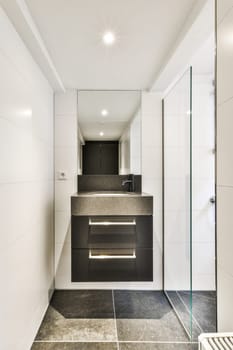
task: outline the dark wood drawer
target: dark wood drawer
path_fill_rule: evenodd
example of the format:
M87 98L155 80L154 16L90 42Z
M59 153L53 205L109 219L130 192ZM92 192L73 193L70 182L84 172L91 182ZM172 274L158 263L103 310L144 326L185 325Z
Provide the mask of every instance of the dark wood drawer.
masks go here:
M103 249L97 249L72 249L72 282L102 281L153 281L153 258L152 249L111 249L107 248Z
M152 248L153 244L153 216L121 217L102 217L72 216L72 248L79 248L110 247L123 247L128 248L137 246L139 248Z

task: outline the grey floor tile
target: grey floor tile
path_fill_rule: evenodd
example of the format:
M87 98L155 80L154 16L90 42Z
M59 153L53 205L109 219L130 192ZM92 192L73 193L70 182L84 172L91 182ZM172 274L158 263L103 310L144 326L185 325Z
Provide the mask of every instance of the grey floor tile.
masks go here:
M32 350L117 350L117 344L115 343L67 343L63 342L65 343L34 343L31 349Z
M56 290L51 301L51 306L64 316L66 318L105 318L113 318L114 316L113 308L112 291L110 290Z
M191 335L191 331L192 333L192 339L197 339L200 334L202 331L198 324L195 321L191 316L191 303L189 299L190 295L186 294L187 296L187 304L184 303L181 297L178 292L174 291L167 291L167 294L170 300L176 311L177 315L179 315L179 317L182 323L185 327L189 334Z
M171 311L171 307L166 297L163 292L157 291L135 291L121 290L119 291L114 291L114 298L116 314L116 318L135 319L159 319Z
M55 341L53 340L65 341L69 340L76 341L83 341L81 342L90 341L98 342L105 341L116 341L116 334L115 319L74 319L66 318L51 306L49 306L44 319L39 330L37 335L36 340L44 340Z
M200 326L200 327L204 333L212 332L216 332L216 312L217 314L216 305L216 295L215 298L213 292L203 291L199 291L195 292L195 290L192 294L192 311L194 318ZM182 299L186 305L189 303L189 297L187 293L185 292L179 292L179 295L180 293Z
M198 345L196 344L184 344L180 343L176 344L168 343L167 344L163 343L120 343L120 349L118 350L198 350Z
M118 337L119 341L181 341L188 341L186 334L183 329L173 312L172 311L160 319L117 319L117 323Z
M121 341L188 341L187 336L165 296L162 292L148 291L114 291L114 297L117 322L118 339Z

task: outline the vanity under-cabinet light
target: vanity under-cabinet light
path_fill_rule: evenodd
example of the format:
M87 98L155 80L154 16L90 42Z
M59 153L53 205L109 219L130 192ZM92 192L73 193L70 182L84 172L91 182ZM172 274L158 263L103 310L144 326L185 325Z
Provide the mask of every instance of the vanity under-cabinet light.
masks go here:
M105 254L97 254L93 253L90 249L89 254L89 259L136 259L136 254L135 249L132 254L119 255Z
M129 221L121 221L123 222L119 221L92 221L90 218L89 221L89 225L92 226L99 226L97 225L104 226L112 226L116 225L114 226L121 225L119 226L127 225L125 226L130 225L134 225L134 226L136 225L136 221L135 220Z
M110 31L106 31L103 35L102 39L104 44L110 46L111 44L112 46L115 41L115 37L114 33Z

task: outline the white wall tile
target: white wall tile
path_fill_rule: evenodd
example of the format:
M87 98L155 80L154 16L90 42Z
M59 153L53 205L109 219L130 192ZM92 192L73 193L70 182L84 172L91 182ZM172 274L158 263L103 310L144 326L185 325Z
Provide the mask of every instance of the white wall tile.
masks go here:
M77 187L76 182L77 184L77 178L73 177L72 179L68 180L60 180L62 181L56 180L55 183L55 211L64 211L72 213L71 212L71 196L75 193L77 192Z
M68 115L64 115L66 116L60 116L55 118L55 147L73 147L76 145L77 139L77 116L73 115L74 116Z
M173 243L167 242L164 253L165 253L165 262L164 266L166 279L165 280L165 290L190 290L190 244L182 242L183 243Z
M142 138L143 146L148 147L160 147L161 149L162 139L162 131L161 118L161 114L159 115L154 115L147 117L148 116L143 116L144 120L146 120L146 123L144 123L143 128L143 133Z
M217 159L218 169L217 184L222 185L233 186L233 173L232 150L232 141L233 119L232 115L233 103L233 98L231 100L218 107L217 112L219 117L217 127L217 141L218 139L217 148ZM232 91L233 93L233 86Z
M233 6L233 1L231 0L221 0L217 1L217 22L218 24L222 21L224 17L230 10Z
M181 178L175 179L177 178L171 179L166 179L166 185L165 189L164 200L166 203L166 210L173 210L179 212L183 212L186 210L190 211L189 210L190 206L190 184L189 177L188 175L185 179L185 177L180 179Z
M153 242L154 256L153 266L154 272L154 289L162 289L162 255L161 251L162 233L162 102L161 95L157 93L143 93L142 95L142 113L141 111L142 119L142 191L153 195L154 207L153 225L154 243Z
M69 90L68 93L56 93L55 96L55 114L56 116L65 115L72 115L76 117L77 117L77 102L78 104L77 95L77 91L75 90Z
M77 104L77 90L67 90L66 93L59 93L55 95L55 160L55 243L55 267L56 271L55 283L56 287L63 288L72 288L71 277L71 196L77 192L78 157L77 144L78 137ZM67 180L59 180L59 172L63 170L66 174Z
M145 176L149 176L155 178L160 177L161 179L162 173L162 156L161 147L147 147L143 145L143 149L142 166L143 172Z
M215 195L214 178L214 156L213 152L214 144L214 102L212 92L213 88L212 83L212 77L205 75L197 75L193 74L193 88L192 99L193 103L192 132L193 137L192 148L192 197L190 193L190 182L191 178L190 169L190 120L188 112L189 100L189 96L187 96L188 86L188 81L186 75L181 81L178 88L174 89L165 100L165 109L166 117L164 122L165 132L165 147L164 151L165 161L165 214L166 245L174 244L174 249L183 249L183 244L190 244L190 199L192 198L192 216L193 271L196 283L195 288L200 290L207 287L207 282L203 287L201 283L203 282L202 274L212 276L212 281L209 277L209 289L212 289L215 284L215 245L214 206L210 204L210 198ZM169 259L171 271L176 267L176 255L180 253L172 250ZM189 263L181 253L181 258L184 265ZM167 274L170 275L169 268L167 264ZM180 282L184 285L184 281L181 277ZM208 223L211 216L212 224ZM181 289L177 282L177 288Z
M6 350L25 350L30 348L49 302L49 295L53 286L54 271L53 260L53 206L54 202L53 177L53 91L7 17L0 7L0 100L0 156L1 160L0 187L1 230L0 241L0 262L1 278L4 285L0 292L0 298L5 301L1 304L0 323L1 333L0 340L0 348Z
M199 178L206 179L213 179L212 182L214 185L214 177L215 167L214 169L215 161L215 156L212 149L209 147L196 147L192 149L194 150L193 154L193 162L192 160L193 168L192 177L195 179L201 179ZM214 137L213 139L212 137L212 145L213 143Z
M202 210L193 210L193 225L192 230L193 242L215 242L215 207L213 204L209 203L206 207L202 208Z
M77 149L74 147L56 147L55 150L55 179L58 180L60 171L64 171L65 172L68 179L69 179L73 178L77 168L77 157L78 157L77 153Z
M158 103L159 100L161 100L161 95L157 93L151 92L152 93L143 92L142 95L142 105L143 117L144 119L156 116L160 117L162 114L162 104Z
M218 15L217 35L218 39L217 46L217 94L218 98L217 121L217 215L217 244L218 284L217 304L218 306L218 331L232 331L233 327L232 311L233 303L233 274L232 251L232 234L233 228L232 213L233 177L232 157L233 141L232 136L233 126L232 119L233 77L232 61L233 57L232 37L233 29L233 2L225 0L217 0Z
M217 208L218 218L217 222L218 234L218 243L217 247L218 251L218 264L226 271L233 276L233 268L232 249L228 247L233 247L233 237L232 233L233 227L232 202L233 191L233 187L218 187L217 196Z
M55 230L56 234L55 239L55 244L71 243L71 216L70 211L56 211L55 214Z
M198 273L197 275L193 273L192 276L192 289L195 290L199 291L201 285L201 290L206 291L204 290L208 291L212 290L212 291L216 290L215 278L213 278L213 274L207 275L209 274L200 274Z
M177 209L175 210L167 210L164 214L164 219L166 227L166 240L170 242L171 243L175 243L190 242L189 227L189 214L186 210L184 211L180 211Z
M233 9L232 7L228 14L225 16L223 21L218 25L217 46L218 63L217 72L217 85L218 83L217 105L221 104L225 101L232 97L233 85L233 70L230 68L232 63L233 57L232 33L233 31Z
M192 194L193 202L192 200L193 206L193 210L206 210L204 209L210 206L210 198L214 196L215 194L215 190L213 180L214 182L214 175L211 180L211 178L207 178L203 179L201 178L197 179L193 179L192 184Z
M56 261L55 265L56 271L56 276L55 287L58 288L70 288L72 284L71 281L71 248L70 243L65 243L63 244L56 244L55 250L56 252Z
M193 241L192 246L192 272L196 275L200 274L201 275L203 274L215 276L215 243L211 242L199 243L201 242L195 243Z
M233 327L232 308L233 283L233 276L228 274L225 270L220 267L218 269L218 299L217 303L218 313L218 331L221 332L232 332Z

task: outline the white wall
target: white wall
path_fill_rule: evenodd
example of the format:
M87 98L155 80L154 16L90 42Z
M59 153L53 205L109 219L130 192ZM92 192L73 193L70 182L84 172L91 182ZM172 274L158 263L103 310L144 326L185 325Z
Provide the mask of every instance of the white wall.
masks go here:
M153 229L154 239L153 246L154 252L153 256L154 260L153 264L154 272L154 281L153 288L158 289L162 289L162 99L160 94L143 92L142 95L141 121L142 127L142 191L153 195L154 207L154 212Z
M54 164L53 155L53 92L51 88L0 6L0 167L0 221L1 225L0 244L0 267L1 281L0 298L1 302L0 321L0 348L6 350L28 350L31 345L49 302L49 295L52 291L54 274L53 267L53 187L54 182L53 168Z
M232 114L233 108L233 46L232 42L233 28L233 0L217 0L217 240L218 292L218 331L233 331L233 319L232 315L233 303L233 261L232 257L233 245L233 144L233 118Z
M78 157L78 144L77 146L78 134L77 107L77 90L69 90L65 93L56 93L55 96L55 271L56 275L55 280L55 287L58 289L69 288L71 284L71 206L70 208L71 195L77 192ZM60 172L65 172L65 179L60 179Z

